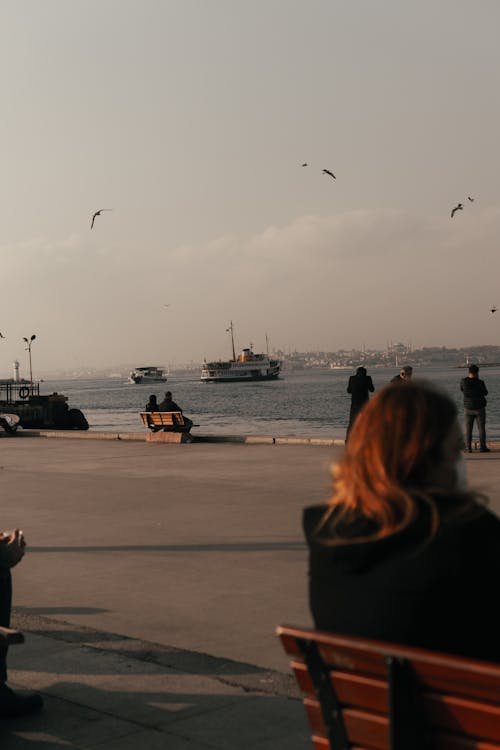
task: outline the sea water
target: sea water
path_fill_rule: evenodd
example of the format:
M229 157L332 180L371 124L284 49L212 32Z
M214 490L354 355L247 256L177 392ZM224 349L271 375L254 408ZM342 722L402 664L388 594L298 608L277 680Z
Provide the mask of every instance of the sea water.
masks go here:
M145 431L138 413L143 410L150 394L156 394L160 402L166 390L171 390L175 401L198 426L192 430L198 434L330 437L344 438L349 416L350 398L346 391L349 375L354 374L354 370L285 370L281 378L275 381L238 383L201 383L198 373L169 375L167 383L139 385L127 384L124 378L47 380L40 385L40 392L46 394L56 391L69 397L69 408L80 408L84 413L92 430L133 431ZM480 376L485 382L489 392L487 410L487 437L491 440L500 440L500 367L481 368ZM446 390L456 403L461 417L464 409L459 380L467 374L466 369L448 368L415 368L413 376L427 379ZM374 368L368 369L376 390L387 384L399 369Z

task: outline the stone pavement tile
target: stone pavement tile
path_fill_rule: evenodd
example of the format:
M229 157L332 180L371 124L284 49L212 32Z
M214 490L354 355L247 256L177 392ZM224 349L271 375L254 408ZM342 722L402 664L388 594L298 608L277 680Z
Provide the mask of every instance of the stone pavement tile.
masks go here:
M165 726L176 719L219 710L244 694L244 690L207 677L194 674L186 674L165 667L86 647L67 645L57 651L51 651L44 656L35 657L27 663L18 657L17 661L22 663L22 669L9 669L10 680L27 689L40 691L146 727Z
M52 747L60 749L67 748L90 748L97 744L107 743L136 733L140 729L135 724L56 698L44 695L45 706L43 711L33 716L0 721L0 746L2 750L21 750L21 748L47 750ZM19 687L12 682L13 687Z
M124 658L118 653L113 653L94 649L90 647L56 642L58 647L54 648L43 649L30 655L24 649L24 645L9 650L8 662L10 670L15 669L22 671L29 669L36 672L42 664L47 666L47 671L57 671L62 678L67 674L75 674L75 671L80 671L84 674L93 675L97 678L102 675L115 674L137 675L149 673L152 665L137 659ZM55 642L47 637L46 642L50 644Z
M229 706L222 707L217 712L191 717L188 721L181 719L168 727L169 733L175 733L182 737L205 743L218 750L233 750L236 746L240 750L277 750L281 748L288 750L306 750L310 744L310 735L302 703L296 700L269 696L251 696L245 695Z
M25 640L24 644L12 646L9 651L9 664L20 663L29 663L34 658L40 655L44 655L51 651L58 652L61 648L61 644L57 640L40 635L24 632Z
M91 750L214 750L211 746L191 740L173 736L157 730L151 729L152 730L141 731L102 745L93 746ZM64 750L62 747L57 750Z

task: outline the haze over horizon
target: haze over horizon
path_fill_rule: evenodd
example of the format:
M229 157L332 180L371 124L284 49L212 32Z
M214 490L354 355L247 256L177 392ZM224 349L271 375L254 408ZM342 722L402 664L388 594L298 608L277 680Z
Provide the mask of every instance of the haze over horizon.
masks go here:
M495 0L430 2L303 0L89 0L4 0L0 9L0 77L3 92L0 256L3 276L0 354L0 377L10 376L14 358L25 367L24 336L37 335L32 349L35 372L109 366L126 362L175 364L229 356L228 323L233 319L238 349L251 343L264 352L266 332L273 347L303 351L385 347L387 341L411 341L413 346L468 347L475 341L496 344L500 339L500 314L489 310L500 303L500 187L498 163L500 66L500 5ZM91 215L100 208L114 209L97 217L90 230ZM460 201L465 205L451 220L450 211ZM336 181L321 173L332 169Z

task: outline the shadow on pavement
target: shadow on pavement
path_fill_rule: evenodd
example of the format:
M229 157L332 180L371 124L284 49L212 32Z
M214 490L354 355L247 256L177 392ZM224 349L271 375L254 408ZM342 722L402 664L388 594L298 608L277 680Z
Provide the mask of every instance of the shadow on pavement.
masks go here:
M245 694L235 689L216 686L217 694L208 686L200 685L202 692L188 691L163 689L153 690L135 689L129 681L130 689L118 690L97 688L82 682L55 682L44 689L45 710L36 716L0 722L0 745L3 750L61 750L65 748L82 750L96 746L119 750L146 747L150 750L206 750L210 748L252 750L256 747L266 750L303 750L309 746L309 736L304 711L300 702L276 696ZM173 676L182 683L182 676Z
M94 614L108 612L109 610L103 608L87 607L58 606L46 607L32 607L19 606L16 611L23 613L37 615L77 614Z
M88 552L92 553L99 552L142 552L152 552L156 551L163 552L256 552L280 550L285 551L302 551L306 549L306 542L296 541L287 542L243 542L210 544L158 545L132 545L100 546L29 546L30 554L37 553L71 552L76 553Z

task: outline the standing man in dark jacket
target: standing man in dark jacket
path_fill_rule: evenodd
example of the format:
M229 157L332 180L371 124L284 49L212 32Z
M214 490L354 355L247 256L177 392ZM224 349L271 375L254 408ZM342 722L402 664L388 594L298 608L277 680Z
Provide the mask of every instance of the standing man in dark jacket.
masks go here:
M488 393L484 381L478 378L479 367L473 363L469 368L468 376L461 380L460 388L463 393L464 397L465 429L466 447L468 452L472 452L472 433L474 421L476 418L478 428L480 444L480 452L490 452L486 445L486 413L485 409L487 401L485 397Z
M358 413L366 402L369 400L369 392L374 392L374 387L371 376L367 376L367 371L364 366L358 367L354 376L350 376L348 384L347 391L351 396L351 406L350 411L349 424L347 429L346 440L348 439L351 428Z

